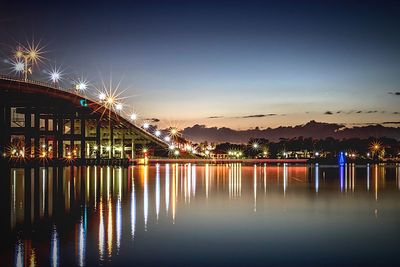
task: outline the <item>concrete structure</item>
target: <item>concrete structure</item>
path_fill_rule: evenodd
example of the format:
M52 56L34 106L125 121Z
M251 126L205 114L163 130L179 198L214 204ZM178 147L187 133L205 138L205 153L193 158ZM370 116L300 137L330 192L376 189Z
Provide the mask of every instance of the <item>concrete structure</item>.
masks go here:
M150 154L163 155L168 149L167 143L129 121L121 115L107 109L101 104L71 90L61 89L48 84L34 81L24 81L8 77L0 76L0 150L3 157L14 159L24 159L24 161L41 158L56 160L74 160L84 162L88 160L115 159L136 159L136 152L143 147L147 147Z

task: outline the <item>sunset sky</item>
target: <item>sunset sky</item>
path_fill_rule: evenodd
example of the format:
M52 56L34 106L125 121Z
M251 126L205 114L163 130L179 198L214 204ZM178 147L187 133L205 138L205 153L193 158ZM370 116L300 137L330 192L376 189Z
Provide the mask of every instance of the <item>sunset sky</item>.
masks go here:
M108 79L111 73L114 80L122 80L122 87L127 89L125 95L133 96L125 101L136 108L143 118L159 118L161 127L171 124L183 127L199 124L245 129L258 126L262 128L301 124L311 120L349 124L400 122L400 5L398 1L189 1L127 1L117 5L115 1L106 2L80 3L66 2L65 6L57 4L41 4L34 1L25 5L18 1L2 2L0 22L1 71L8 69L5 62L9 52L8 48L19 41L24 42L34 37L47 46L49 64L61 64L66 74L72 78L83 74L93 83L99 82L100 78Z

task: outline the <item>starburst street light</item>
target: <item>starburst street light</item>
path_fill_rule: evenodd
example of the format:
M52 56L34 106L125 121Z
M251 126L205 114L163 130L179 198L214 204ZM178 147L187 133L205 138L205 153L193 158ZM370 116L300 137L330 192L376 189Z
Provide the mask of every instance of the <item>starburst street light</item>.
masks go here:
M62 78L62 70L61 72L60 68L54 67L50 70L49 75L49 79L55 84L57 84Z
M258 149L259 145L258 143L254 142L252 145L253 149L256 149L254 150Z
M178 133L178 129L173 127L173 128L170 129L170 135L172 136L176 136Z
M35 43L34 39L32 42L27 44L27 46L23 46L19 45L14 53L14 56L17 61L23 62L23 66L24 80L26 81L28 77L28 73L32 75L32 67L40 62L44 59L43 54L44 54L43 47L40 46L40 41L39 43Z
M82 78L78 78L74 83L76 91L85 91L88 87L88 81L85 79L81 77Z
M17 74L23 73L25 68L25 64L22 60L18 59L16 60L11 62L12 64L12 70Z
M119 84L113 85L112 79L108 84L103 79L101 82L101 86L94 85L94 87L97 91L100 106L94 111L102 110L102 116L107 112L109 117L113 116L113 112L121 112L124 108L123 100L129 97L121 97L123 91L119 91L121 81L117 83Z
M143 127L144 129L148 129L150 127L149 123L145 122L144 124L143 122Z
M156 130L155 132L155 136L159 137L161 135L161 131L160 130Z
M132 113L130 116L130 119L133 121L137 120L137 114L136 113Z

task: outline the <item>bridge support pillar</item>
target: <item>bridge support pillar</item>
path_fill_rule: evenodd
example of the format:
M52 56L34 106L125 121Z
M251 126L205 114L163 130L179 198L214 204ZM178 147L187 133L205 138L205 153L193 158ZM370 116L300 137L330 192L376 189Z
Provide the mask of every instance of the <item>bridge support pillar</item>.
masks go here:
M63 124L63 120L62 116L58 115L57 118L57 131L56 135L57 143L57 156L59 159L63 158L63 130L64 126Z
M35 109L34 116L34 127L33 131L34 143L34 157L37 158L40 156L40 111L36 110Z
M1 101L0 103L0 126L2 130L0 132L0 152L1 154L6 152L6 137L5 130L9 128L6 126L5 111L5 107ZM4 155L0 155L1 157Z
M96 143L98 150L97 148L96 154L96 158L97 160L100 159L100 155L102 150L102 146L100 140L101 133L99 132L101 131L100 124L100 119L97 119L96 122L97 122L96 127Z
M109 129L109 157L110 159L114 157L114 130L113 128L114 126L110 118Z
M86 160L86 138L85 140L86 132L86 122L85 118L81 118L80 123L81 121L80 125L81 129L80 138L81 145L80 150L80 158L84 160L85 158Z
M125 157L125 131L123 128L122 133L121 148L121 159L124 159Z

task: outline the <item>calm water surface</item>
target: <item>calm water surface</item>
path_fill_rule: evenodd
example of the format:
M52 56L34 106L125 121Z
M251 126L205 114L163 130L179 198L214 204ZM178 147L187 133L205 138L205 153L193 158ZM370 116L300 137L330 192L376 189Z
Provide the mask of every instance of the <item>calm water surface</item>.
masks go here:
M0 266L250 266L400 266L400 165L343 166L269 165L248 166L237 164L217 165L167 164L124 168L102 167L82 167L19 169L2 170L1 233Z

